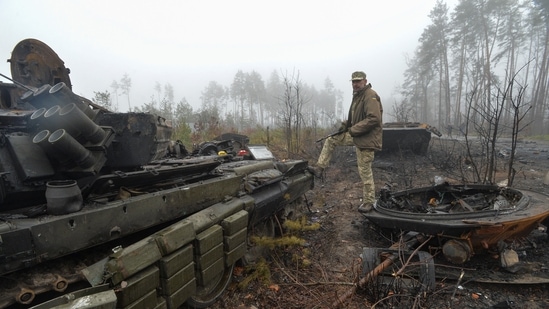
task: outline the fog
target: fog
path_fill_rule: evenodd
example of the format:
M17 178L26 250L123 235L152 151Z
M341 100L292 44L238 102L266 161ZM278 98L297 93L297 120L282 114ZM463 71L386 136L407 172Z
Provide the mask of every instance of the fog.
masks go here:
M351 101L350 74L357 70L365 71L375 90L381 95L386 111L397 98L394 91L403 81L403 74L406 67L406 55L412 55L423 30L429 23L428 15L437 0L411 1L407 0L379 1L218 1L147 1L1 0L0 5L0 18L3 28L0 34L0 56L7 60L18 41L28 38L38 39L49 45L60 57L71 71L71 80L74 92L89 98L94 97L94 91L112 91L110 85L127 73L132 81L130 96L131 106L138 106L151 101L156 83L173 85L175 102L185 98L197 110L200 106L201 93L211 80L229 88L238 69L244 72L258 71L266 83L272 71L278 71L280 75L298 73L302 81L319 89L323 88L325 79L330 78L336 88L344 92L345 109ZM10 76L9 62L2 62L0 73ZM119 97L121 111L127 110L127 98Z

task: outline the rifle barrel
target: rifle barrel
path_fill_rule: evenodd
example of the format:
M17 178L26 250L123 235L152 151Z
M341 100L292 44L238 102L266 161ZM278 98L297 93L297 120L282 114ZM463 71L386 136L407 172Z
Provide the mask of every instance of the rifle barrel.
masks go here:
M339 132L335 132L328 135L319 139L316 141L317 143L322 141L330 137L344 133L346 132L344 131L337 131Z
M10 78L5 75L1 73L0 72L0 76L1 76L11 81L16 85L26 90L30 91L34 91L34 89L32 89L23 84L16 81L11 78Z

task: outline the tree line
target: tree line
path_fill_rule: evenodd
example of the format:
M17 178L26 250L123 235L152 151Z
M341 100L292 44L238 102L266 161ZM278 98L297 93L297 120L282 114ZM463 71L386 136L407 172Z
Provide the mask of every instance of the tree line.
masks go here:
M283 73L273 71L266 82L257 71L245 72L238 69L230 85L223 85L216 81L210 81L201 93L200 100L200 108L196 109L184 98L176 102L172 85L156 83L149 101L138 106L132 107L129 97L131 86L131 78L126 74L118 81L114 80L111 85L112 91L94 92L93 101L112 111L120 110L118 99L120 95L126 96L129 112L146 112L158 115L169 121L175 129L175 138L190 142L188 137L193 131L195 140L205 140L225 132L242 132L259 127L282 128L289 142L287 146L289 149L298 147L300 130L305 127L325 128L337 123L333 119L344 119L347 113L343 109L343 92L335 88L328 76L325 80L323 88L319 90L313 85L309 85L300 78L299 72Z
M526 118L530 124L525 132L532 135L549 133L548 95L549 88L549 0L460 0L451 12L446 3L439 0L429 14L431 22L423 31L413 56L408 58L404 82L399 89L403 99L394 110L399 119L428 122L441 128L464 130L465 123L478 123L483 114L489 114L498 103L498 99L511 82L521 89L521 99L528 111ZM501 124L505 126L513 123L514 106L510 100L519 93L506 93L508 99L502 107Z
M525 129L520 134L547 134L549 130L549 103L547 99L549 92L549 0L460 0L452 12L444 1L438 0L429 15L431 23L424 28L413 55L407 58L407 69L403 72L404 82L397 89L401 99L387 113L397 121L415 121L428 123L450 133L454 128L464 132L469 124L480 128L484 117L497 111L502 133L516 124L516 115L526 114L520 117ZM131 79L127 74L111 84L114 99L109 91L95 93L95 102L115 111L119 108L119 96L126 96L129 111L155 113L169 120L176 129L176 138L184 139L193 131L197 140L210 138L221 131L245 133L249 129L269 127L282 130L287 140L287 148L292 149L300 144L300 130L305 129L327 128L346 116L343 106L343 92L335 87L327 76L320 90L300 79L299 71L287 72L273 71L266 80L257 71L246 72L238 70L230 85L223 85L216 81L210 81L200 94L200 108L195 110L184 97L176 103L171 84L160 85L157 81L149 101L133 106L130 101ZM515 105L519 94L521 106ZM519 134L510 129L510 134ZM504 92L505 101L500 100Z

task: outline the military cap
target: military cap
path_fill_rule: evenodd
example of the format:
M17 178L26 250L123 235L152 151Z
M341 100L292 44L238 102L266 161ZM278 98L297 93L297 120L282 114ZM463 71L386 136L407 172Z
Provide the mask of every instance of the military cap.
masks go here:
M358 80L362 80L366 79L366 74L364 72L360 71L357 71L352 73L352 77L351 81Z

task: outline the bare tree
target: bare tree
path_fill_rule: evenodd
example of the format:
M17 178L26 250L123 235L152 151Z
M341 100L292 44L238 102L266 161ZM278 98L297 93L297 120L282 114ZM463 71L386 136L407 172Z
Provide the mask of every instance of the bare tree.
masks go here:
M508 186L512 186L516 172L514 168L515 155L517 147L518 136L526 127L530 125L530 122L525 124L523 123L527 115L531 109L532 105L523 103L524 94L527 87L520 86L515 96L510 98L509 103L510 109L510 113L512 117L511 144L511 151L509 160L508 165ZM514 82L511 80L508 85L506 92L512 94Z
M162 88L160 83L156 81L154 89L156 91L157 95L157 101L160 102L161 100L161 96Z
M288 157L292 157L292 154L298 153L301 145L301 141L300 137L303 120L303 110L304 106L307 101L303 89L303 85L300 79L299 72L290 76L285 75L282 82L284 90L283 96L279 98L279 103L281 107L281 111L279 115L279 119L281 123L285 133L287 153Z
M132 83L131 79L127 73L126 72L122 78L121 77L120 83L120 87L122 90L123 94L124 94L127 96L128 104L129 111L131 112L132 108L131 107L130 100L130 96L129 96Z
M95 103L107 109L107 110L116 111L116 110L112 105L112 101L110 93L106 90L103 92L95 92L94 90L94 98L91 100Z
M415 109L413 105L409 104L408 100L405 98L399 103L395 102L395 103L392 107L392 113L389 113L389 116L395 117L395 121L400 122L407 122L411 121L411 119L414 113L414 109Z
M113 80L110 87L113 89L116 99L116 109L118 112L119 108L119 102L118 98L119 96L118 91L120 88L120 86L116 80Z
M511 138L511 145L510 154L507 163L507 184L512 185L515 175L514 164L519 134L531 123L523 123L532 106L524 103L523 98L526 88L516 82L516 74L502 87L493 87L495 94L491 94L472 92L467 100L468 107L465 119L467 123L465 130L465 148L464 160L459 160L467 163L460 169L462 178L469 182L495 184L496 180L496 174L500 167L498 160L507 156L501 156L502 152L498 143L503 135ZM512 122L506 122L503 116L506 112L512 116ZM487 108L485 104L493 104ZM481 102L478 105L472 102ZM488 101L489 96L494 97ZM475 99L475 95L481 98Z

